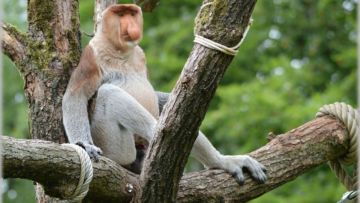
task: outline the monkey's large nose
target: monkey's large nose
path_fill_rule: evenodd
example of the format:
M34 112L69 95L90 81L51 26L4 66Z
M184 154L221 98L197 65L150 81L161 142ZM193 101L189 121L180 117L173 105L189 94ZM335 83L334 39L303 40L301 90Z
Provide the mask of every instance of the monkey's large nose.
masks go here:
M125 22L127 23L123 23L121 27L123 31L122 35L124 40L129 41L135 41L139 39L140 39L141 35L141 29L139 24L135 21L134 21L129 20Z
M129 37L130 37L131 41L134 41L139 39L141 34L140 28L138 24L137 26L137 23L132 24L131 22L128 26L127 32Z

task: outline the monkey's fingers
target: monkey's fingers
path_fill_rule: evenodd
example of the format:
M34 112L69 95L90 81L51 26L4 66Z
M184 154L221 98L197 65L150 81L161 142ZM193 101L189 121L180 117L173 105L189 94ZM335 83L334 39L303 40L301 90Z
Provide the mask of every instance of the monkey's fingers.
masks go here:
M90 158L94 159L95 162L98 162L99 160L99 156L100 156L96 151L92 151L91 150L90 155L91 153Z
M77 142L76 144L83 148L87 153L91 159L92 159L96 162L100 161L99 160L100 155L102 154L102 150L94 145L90 144L88 144L81 142Z
M101 154L102 154L102 153L101 149L93 145L91 145L91 149L90 147L89 151L87 151L91 159L94 159L95 162L98 162Z

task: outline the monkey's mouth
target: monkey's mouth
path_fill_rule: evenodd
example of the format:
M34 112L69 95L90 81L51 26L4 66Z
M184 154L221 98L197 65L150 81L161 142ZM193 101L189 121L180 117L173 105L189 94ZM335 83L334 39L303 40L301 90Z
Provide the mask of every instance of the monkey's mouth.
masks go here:
M126 41L126 45L129 47L134 47L138 45L138 42L136 41Z
M125 41L132 41L131 37L129 37L131 36L127 34L123 34L122 36L121 34L121 38Z

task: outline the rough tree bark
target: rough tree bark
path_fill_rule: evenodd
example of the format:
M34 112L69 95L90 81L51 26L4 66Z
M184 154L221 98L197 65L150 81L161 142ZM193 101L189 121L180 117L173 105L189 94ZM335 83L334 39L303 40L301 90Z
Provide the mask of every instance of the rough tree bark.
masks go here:
M203 119L218 84L222 78L226 69L231 62L233 57L220 52L206 48L200 44L195 44L190 55L166 105L159 119L154 139L151 143L149 149L140 178L143 190L138 193L134 202L175 202L179 182L186 162L198 133L199 127ZM195 33L202 36L229 47L233 47L242 39L244 31L248 25L256 0L229 0L225 1L219 0L209 1L205 0L202 4L212 3L201 9L195 22Z
M221 170L207 170L185 174L181 179L177 196L177 202L245 202L255 198L281 185L294 179L298 176L319 165L342 156L347 152L349 141L344 125L336 119L326 115L326 117L318 118L286 133L277 136L266 145L249 154L263 163L268 169L269 180L264 184L255 183L247 176L244 186L239 186L231 175ZM71 194L75 188L79 177L80 165L78 156L73 149L50 142L37 140L17 140L12 138L0 137L4 147L4 178L14 177L30 179L41 183L49 195L60 197L65 197ZM138 176L130 172L108 159L102 157L98 163L94 163L94 178L90 186L90 190L86 200L94 202L129 202L133 196L141 190ZM133 193L127 193L126 186L129 182L135 188Z
M59 143L65 142L65 133L62 124L61 101L72 69L76 67L80 54L78 0L64 0L60 1L52 0L47 1L37 0L32 0L28 2L28 29L26 33L21 33L13 27L9 25L1 25L4 29L2 46L5 54L9 56L16 65L25 83L24 89L26 98L29 106L29 124L31 137L37 139L50 140ZM37 196L38 201L46 201L40 191Z

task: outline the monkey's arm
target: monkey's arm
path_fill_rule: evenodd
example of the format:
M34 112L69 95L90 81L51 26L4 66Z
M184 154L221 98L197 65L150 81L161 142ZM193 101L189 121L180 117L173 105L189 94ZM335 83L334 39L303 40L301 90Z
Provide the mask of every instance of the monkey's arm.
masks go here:
M229 156L223 155L215 149L215 148L200 130L192 150L191 155L203 164L206 168L216 168L223 169L232 174L240 184L243 184L244 182L243 168L247 168L251 174L254 179L260 182L265 182L267 178L265 173L266 169L263 165L254 159L247 155L241 155ZM169 93L157 92L160 112L163 108L168 99Z
M95 62L95 58L91 47L87 46L83 52L78 66L72 74L68 85L62 101L63 122L68 139L70 143L78 144L85 149L91 158L97 159L98 155L102 153L100 149L93 144L90 131L90 126L87 109L88 101L90 97L94 94L99 84L100 78L100 72Z

